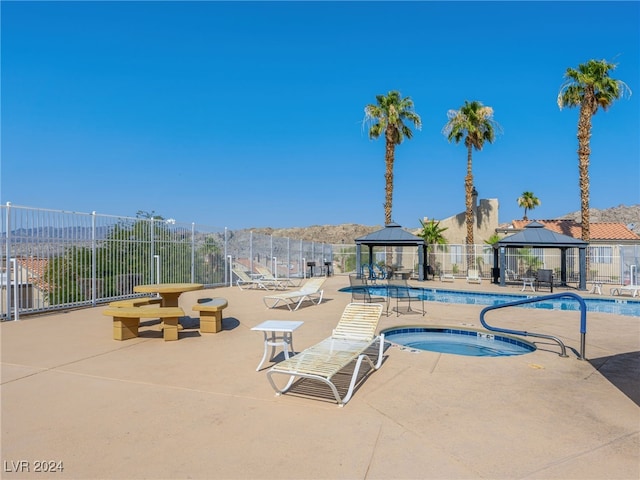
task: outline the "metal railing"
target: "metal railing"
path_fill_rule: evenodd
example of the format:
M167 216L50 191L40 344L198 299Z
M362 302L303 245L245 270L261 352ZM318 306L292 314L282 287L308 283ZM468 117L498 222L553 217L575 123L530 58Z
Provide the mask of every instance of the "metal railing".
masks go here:
M546 301L561 298L571 298L577 300L580 306L580 333L581 337L580 346L579 360L585 360L586 328L586 315L587 311L584 299L575 293L566 292L524 299L486 307L480 312L480 321L484 328L488 330L503 333L524 336L530 336L552 340L558 343L561 348L561 357L567 357L565 344L555 336L496 327L491 326L487 324L484 318L489 311L521 305Z
M116 299L134 296L133 287L138 284L155 283L201 283L208 287L231 284L230 267L231 263L240 264L251 270L259 264L266 266L280 277L307 277L306 262L315 262L319 267L332 260L332 245L262 235L246 230L234 230L154 218L140 218L15 206L8 203L0 206L2 237L0 241L0 320L18 319L20 315L74 307L93 306ZM320 268L316 273L324 273Z

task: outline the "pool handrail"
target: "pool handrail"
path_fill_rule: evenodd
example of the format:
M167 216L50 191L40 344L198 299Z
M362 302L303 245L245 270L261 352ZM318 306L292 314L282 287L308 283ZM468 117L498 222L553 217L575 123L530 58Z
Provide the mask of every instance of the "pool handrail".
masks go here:
M586 326L586 313L587 311L586 304L581 296L571 292L566 292L548 295L531 297L524 299L486 307L480 312L480 322L487 330L522 336L532 336L554 340L559 344L562 350L561 357L567 357L565 344L555 336L534 333L490 326L486 323L484 318L486 313L492 310L555 299L562 298L572 298L578 301L580 306L580 332L581 336L579 360L585 360Z

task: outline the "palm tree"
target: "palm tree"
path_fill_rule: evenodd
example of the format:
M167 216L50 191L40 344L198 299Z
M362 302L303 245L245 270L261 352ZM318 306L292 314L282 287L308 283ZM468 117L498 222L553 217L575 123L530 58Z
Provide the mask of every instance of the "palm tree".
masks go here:
M419 219L422 229L417 235L425 240L428 245L441 244L446 244L447 242L446 238L443 236L443 232L449 228L447 227L440 227L440 222L432 219L427 222Z
M524 208L523 220L528 220L527 215L527 210L532 210L539 206L541 202L533 193L529 191L525 191L517 200L519 207Z
M422 230L416 235L424 239L427 245L427 251L430 252L428 264L433 268L435 265L435 260L433 250L433 246L437 244L442 245L447 243L446 239L442 233L448 229L448 227L440 227L440 221L437 222L432 219L427 222L419 220L422 227ZM429 274L428 270L426 274Z
M488 239L484 240L484 243L488 245L493 245L500 241L502 237L501 238L499 234L493 233Z
M414 110L414 104L410 97L402 98L399 91L390 91L387 96L381 95L376 96L377 105L370 104L365 106L365 122L370 123L369 138L376 139L384 133L386 143L385 152L385 201L384 206L385 224L390 224L392 220L393 171L395 152L395 146L401 144L405 137L410 140L414 132L403 122L410 121L418 131L421 127L421 120L419 116Z
M609 73L615 69L616 65L603 60L592 60L579 65L577 69L567 68L565 75L565 82L561 85L557 100L560 110L565 106L572 107L580 106L577 132L578 144L579 182L581 198L581 214L582 240L589 242L590 238L589 209L589 179L590 141L592 126L592 119L599 107L606 111L616 99L621 98L625 92L632 93L624 82L610 78Z
M465 178L466 210L466 225L467 231L466 242L469 247L474 244L474 226L473 203L472 199L474 190L472 168L472 152L474 148L479 151L483 148L485 141L493 143L497 131L500 127L493 119L493 109L477 101L465 101L464 105L458 110L449 110L447 114L449 120L443 129L443 133L449 141L453 141L457 144L464 139L464 143L467 148L467 174ZM471 250L468 246L468 256L469 265L474 265Z

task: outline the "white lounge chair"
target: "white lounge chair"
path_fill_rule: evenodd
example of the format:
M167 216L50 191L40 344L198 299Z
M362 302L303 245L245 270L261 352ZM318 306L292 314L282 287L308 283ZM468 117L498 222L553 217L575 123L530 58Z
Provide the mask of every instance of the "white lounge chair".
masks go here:
M297 378L313 379L324 383L329 386L339 406L346 404L351 398L357 381L360 368L363 361L368 363L372 370L377 370L382 364L384 345L384 334L376 336L375 332L383 309L383 305L370 303L350 303L346 307L332 335L319 343L272 367L266 375L277 395L288 392ZM342 397L331 378L354 361L356 361L347 392ZM278 388L272 377L277 374L287 375L290 377L284 388ZM379 342L377 360L375 365L366 352L377 342Z
M258 279L269 282L278 285L278 288L285 289L290 286L293 286L293 282L286 277L278 278L273 275L270 270L265 267L261 266L256 266L255 269L259 276Z
M247 288L261 288L266 290L285 289L280 282L273 281L260 278L260 276L256 277L252 277L249 273L245 271L240 269L234 268L232 269L233 273L237 277L236 284L242 291L243 290L243 286Z
M298 290L265 296L263 300L265 304L268 308L274 308L281 303L285 303L289 310L295 311L299 308L303 301L308 300L314 303L314 298L318 298L316 304L320 304L323 297L323 290L321 288L327 277L316 277L311 279L310 279L303 285ZM295 303L295 308L291 308Z
M474 269L469 269L467 275L466 279L467 283L476 283L480 284L482 283L482 279L479 274L478 270Z
M618 287L616 288L611 291L612 295L622 295L625 293L629 293L633 297L635 297L639 295L640 291L640 285L624 285L626 286Z

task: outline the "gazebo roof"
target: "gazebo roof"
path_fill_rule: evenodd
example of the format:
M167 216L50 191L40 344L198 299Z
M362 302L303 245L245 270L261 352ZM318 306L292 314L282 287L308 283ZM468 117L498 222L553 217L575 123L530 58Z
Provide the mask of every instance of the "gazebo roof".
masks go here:
M544 227L542 224L534 221L528 224L522 231L502 239L495 244L496 248L501 246L514 248L531 247L566 248L577 248L586 246L587 242L573 237L557 233Z
M404 230L399 224L393 223L389 223L383 228L373 232L365 236L361 237L355 239L356 245L381 246L414 246L425 245L425 240Z

